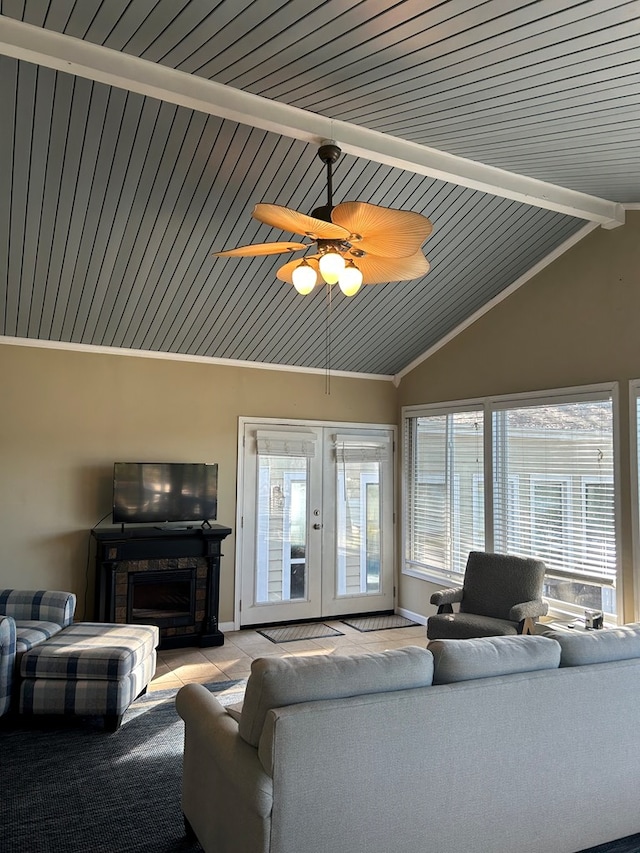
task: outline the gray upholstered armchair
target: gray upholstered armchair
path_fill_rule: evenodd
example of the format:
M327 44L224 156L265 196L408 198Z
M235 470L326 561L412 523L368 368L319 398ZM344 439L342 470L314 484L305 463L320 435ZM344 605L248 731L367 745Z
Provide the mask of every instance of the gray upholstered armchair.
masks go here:
M487 636L534 633L535 619L548 613L548 604L541 599L546 565L541 560L473 551L469 554L462 588L440 590L431 596L431 603L438 606L438 614L428 618L427 639L440 639L453 638L462 639ZM453 603L459 603L459 612L454 612Z

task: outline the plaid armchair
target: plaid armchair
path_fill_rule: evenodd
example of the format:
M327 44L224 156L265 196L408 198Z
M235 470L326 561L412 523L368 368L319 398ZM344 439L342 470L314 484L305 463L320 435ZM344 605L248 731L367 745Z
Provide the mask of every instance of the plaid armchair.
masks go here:
M48 639L72 623L77 599L73 593L58 591L34 591L6 589L0 591L0 716L8 711L12 702L14 679L18 671L22 654Z

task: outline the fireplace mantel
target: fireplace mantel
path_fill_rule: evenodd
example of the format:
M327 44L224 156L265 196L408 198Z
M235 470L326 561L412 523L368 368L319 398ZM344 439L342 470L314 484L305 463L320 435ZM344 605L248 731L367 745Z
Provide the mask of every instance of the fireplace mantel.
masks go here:
M97 621L121 623L134 622L146 622L159 625L161 638L161 648L191 645L215 646L224 644L224 637L218 625L221 542L232 532L230 528L216 524L206 528L169 528L135 527L95 529L91 531L96 543L95 615ZM182 576L186 579L184 586L191 598L184 610L191 616L178 615L173 624L170 616L155 617L152 612L140 617L140 609L132 615L133 590L137 581L153 576L154 583L160 587L164 573L175 589Z

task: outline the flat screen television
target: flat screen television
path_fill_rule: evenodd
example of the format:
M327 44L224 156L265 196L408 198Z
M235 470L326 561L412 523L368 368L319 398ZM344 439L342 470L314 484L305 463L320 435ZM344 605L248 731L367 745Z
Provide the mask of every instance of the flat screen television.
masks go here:
M113 489L113 523L130 523L134 524L149 523L198 522L204 523L217 518L217 464L185 463L115 462L114 466Z

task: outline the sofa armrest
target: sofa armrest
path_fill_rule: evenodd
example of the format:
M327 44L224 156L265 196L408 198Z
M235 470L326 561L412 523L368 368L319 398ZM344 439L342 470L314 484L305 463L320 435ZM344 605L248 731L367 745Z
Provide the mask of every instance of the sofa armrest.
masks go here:
M176 699L176 708L185 723L185 736L182 791L182 809L203 847L207 850L215 848L261 851L268 850L271 811L273 800L273 783L259 761L257 749L246 743L238 734L238 724L218 701L203 685L193 683L179 689Z
M16 626L13 617L0 615L0 717L8 711L11 703L16 655Z
M64 628L72 623L76 604L76 596L71 592L52 590L29 590L5 589L0 591L0 614L11 616L16 620L41 621L53 622Z
M430 603L438 606L438 613L449 613L453 612L452 604L462 602L463 591L462 587L457 587L440 590L432 594L430 599Z
M515 605L510 609L509 618L512 621L522 621L528 618L534 619L547 614L548 610L548 603L540 599L530 601L521 603Z

